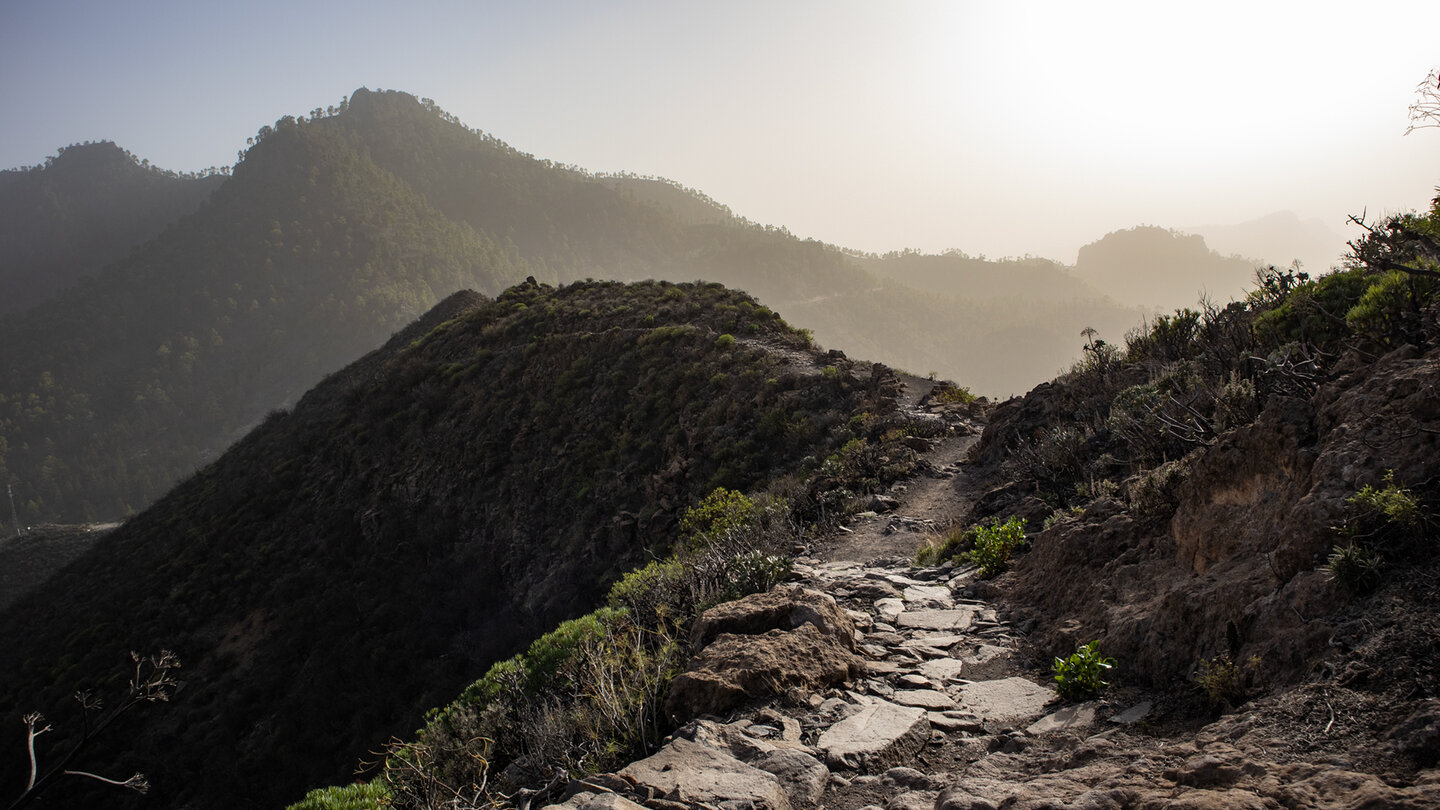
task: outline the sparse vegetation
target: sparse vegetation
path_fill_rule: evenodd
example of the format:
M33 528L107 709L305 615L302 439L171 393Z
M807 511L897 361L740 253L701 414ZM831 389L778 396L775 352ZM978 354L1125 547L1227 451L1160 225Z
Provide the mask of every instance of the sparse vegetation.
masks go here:
M76 760L119 718L141 704L168 702L179 685L175 674L181 663L170 651L163 651L157 655L145 656L132 651L133 673L126 691L117 703L107 709L101 699L89 690L77 691L74 696L82 714L78 734L72 731L67 749L50 761L41 757L37 749L37 738L54 730L39 712L26 713L22 719L26 727L26 750L28 754L28 777L23 790L10 806L11 810L29 805L60 780L70 777L144 793L151 788L144 775L138 772L125 779L115 779L85 770L79 770Z
M1237 665L1227 652L1200 662L1199 670L1195 676L1195 683L1214 707L1223 710L1233 709L1244 703L1248 695L1248 682L1258 674L1262 666L1262 660L1258 657L1250 657L1243 665Z
M1021 518L1014 516L1004 520L995 518L986 523L963 529L955 528L923 545L917 553L916 564L931 565L951 559L976 564L981 578L992 578L1002 572L1014 552L1025 544L1024 522Z

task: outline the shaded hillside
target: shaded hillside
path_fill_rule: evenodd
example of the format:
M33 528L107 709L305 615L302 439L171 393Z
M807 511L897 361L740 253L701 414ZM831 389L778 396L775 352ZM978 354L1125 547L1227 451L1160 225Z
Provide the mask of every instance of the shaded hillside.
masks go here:
M0 400L0 475L14 482L22 522L59 517L79 521L118 517L143 506L253 426L268 410L293 399L324 374L357 357L450 292L472 285L492 290L525 273L493 243L446 219L337 133L291 124L271 133L200 210L91 280L0 326L0 363L5 381Z
M878 276L894 279L918 290L982 301L994 299L1023 299L1047 303L1063 303L1077 300L1100 301L1106 294L1079 278L1067 268L1051 260L1039 258L988 260L953 251L936 255L906 252L885 255L856 257L859 265Z
M30 527L20 536L11 535L0 539L0 610L4 609L25 594L37 588L53 573L80 556L113 528L113 524L76 525L42 525Z
M224 181L223 175L182 176L143 164L110 141L65 147L43 166L0 172L0 314L23 312L83 277L92 276L195 209Z
M1111 233L1096 242L1083 246L1078 253L1075 270L1077 276L1124 304L1163 310L1195 306L1202 297L1222 304L1238 297L1255 279L1255 263L1247 259L1221 256L1207 247L1203 238L1152 226L1140 226Z
M525 154L404 93L360 90L332 115L284 119L263 128L232 176L200 209L100 273L18 318L0 323L0 478L14 482L21 522L112 520L133 513L210 459L276 407L282 405L452 292L469 288L491 295L528 274L548 283L592 278L710 280L744 290L811 331L821 343L915 371L955 378L979 393L1010 393L1053 373L1074 355L1085 326L1119 335L1134 316L1102 302L1076 308L1041 285L997 304L882 282L837 248L734 217L703 195L660 180L594 175Z
M1097 344L1073 371L997 408L979 446L979 459L996 467L1006 485L983 499L975 516L1019 514L1030 522L1033 549L992 592L1022 607L1045 628L1032 636L1043 653L1061 654L1097 637L1133 682L1168 687L1205 668L1256 660L1264 665L1245 678L1276 686L1352 668L1339 685L1364 690L1363 701L1390 720L1415 695L1440 695L1433 659L1436 627L1434 522L1440 509L1433 463L1440 451L1440 360L1437 292L1440 288L1440 198L1427 214L1393 217L1359 242L1348 268L1317 278L1271 269L1246 300L1200 312L1186 310L1162 317L1120 346Z
M91 762L101 772L143 770L155 787L144 807L277 807L317 783L343 781L366 752L419 725L422 711L448 700L489 666L559 620L592 608L618 574L669 550L679 514L716 486L749 487L832 451L852 435L846 427L893 407L873 379L863 382L818 353L767 308L716 285L582 283L557 290L527 282L493 299L459 293L377 351L318 385L289 412L276 412L245 439L0 617L0 636L11 654L0 705L7 726L22 712L43 707L61 740L79 724L64 708L70 692L120 670L130 650L173 649L183 660L185 685L174 701L112 737ZM22 757L4 757L2 784L15 786Z

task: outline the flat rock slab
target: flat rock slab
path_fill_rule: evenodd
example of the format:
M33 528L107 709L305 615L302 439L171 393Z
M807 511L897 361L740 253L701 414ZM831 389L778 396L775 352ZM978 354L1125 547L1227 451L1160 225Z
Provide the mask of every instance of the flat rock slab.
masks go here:
M1009 649L995 645L980 643L971 648L960 650L958 656L964 663L972 667L977 667L1009 654Z
M1046 706L1056 697L1052 688L1038 685L1019 676L997 680L976 682L960 686L958 698L962 706L983 718L988 723L1016 725L1030 721L1044 714Z
M899 614L895 621L898 626L903 628L944 631L965 631L973 624L974 611L967 609L933 609L929 610L906 611Z
M1109 721L1113 723L1125 725L1131 725L1138 722L1147 716L1150 712L1153 704L1149 701L1144 701L1121 712L1111 717Z
M1027 733L1034 736L1068 730L1076 730L1091 727L1095 721L1097 704L1091 702L1083 704L1068 706L1042 718L1025 729Z
M920 689L916 690L897 690L890 699L894 702L906 706L914 706L933 711L939 711L949 709L954 709L958 706L953 699L944 693L931 689Z
M823 732L815 746L825 753L828 765L875 773L905 763L926 744L930 736L930 727L926 711L922 708L903 706L886 701L875 701Z
M922 586L918 585L904 588L903 597L906 602L933 603L949 609L953 604L953 594L947 586Z
M904 612L904 603L902 599L896 598L885 598L876 600L875 605L876 612L881 621L893 624L896 620Z
M928 661L920 665L919 670L924 677L934 682L943 683L958 679L964 666L962 662L953 658L940 658Z
M637 784L653 788L663 798L671 801L718 806L725 802L749 802L758 810L791 810L788 795L775 775L745 764L727 753L683 739L676 739L652 756L633 763L619 771L619 775L633 780Z
M900 646L909 647L928 647L942 649L947 649L964 640L965 636L954 634L922 633L913 638L907 639L900 642Z

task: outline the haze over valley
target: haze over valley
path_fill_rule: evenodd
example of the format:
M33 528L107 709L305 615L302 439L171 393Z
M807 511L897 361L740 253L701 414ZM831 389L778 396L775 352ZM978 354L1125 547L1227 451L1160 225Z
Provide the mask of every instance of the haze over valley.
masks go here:
M63 0L0 10L0 260L0 649L0 799L16 806L329 810L875 810L1023 807L1440 807L1439 596L1440 184L1440 6L1386 2L1375 8L951 3L574 3L256 4L236 9Z

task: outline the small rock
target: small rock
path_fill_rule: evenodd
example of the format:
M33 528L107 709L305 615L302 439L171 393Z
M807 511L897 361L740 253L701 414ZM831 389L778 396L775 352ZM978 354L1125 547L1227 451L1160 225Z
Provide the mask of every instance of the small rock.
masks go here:
M911 673L901 676L899 683L901 686L918 689L932 686L931 681L923 676Z
M812 807L819 803L831 774L827 767L813 756L794 749L779 749L764 755L752 762L752 766L772 774L778 779L790 797L793 806Z
M914 790L933 790L935 787L930 777L918 770L908 767L898 766L889 769L881 775L882 782L887 785L892 785Z
M874 495L868 505L868 509L877 513L884 513L894 511L900 507L900 501L896 498L884 495Z
M954 700L944 693L934 690L897 690L891 699L900 705L920 707L929 710L938 710L955 709L957 705Z
M1062 731L1087 728L1094 724L1098 705L1093 702L1083 704L1068 706L1038 720L1025 729L1028 734L1035 736Z
M928 718L933 728L948 733L964 732L969 733L978 733L983 731L983 722L977 717L951 711L949 712L930 712Z
M1152 703L1149 701L1144 701L1133 706L1109 718L1109 722L1124 725L1132 725L1138 722L1148 715L1152 708Z
M935 799L935 793L931 791L920 792L911 790L894 797L886 804L886 810L932 810Z
M997 810L997 805L985 798L973 794L959 787L952 786L941 791L934 803L933 810Z

